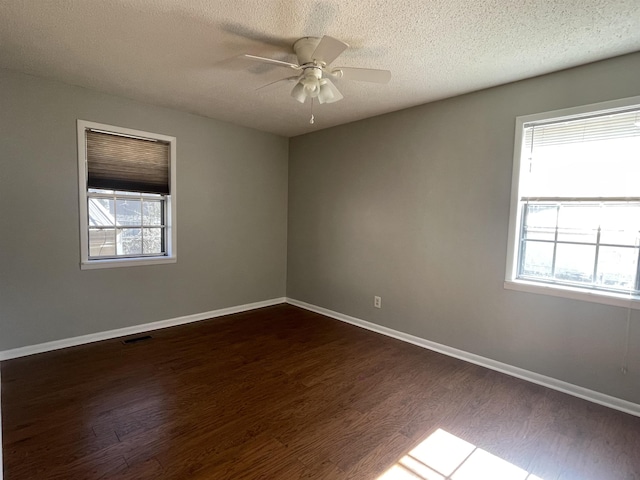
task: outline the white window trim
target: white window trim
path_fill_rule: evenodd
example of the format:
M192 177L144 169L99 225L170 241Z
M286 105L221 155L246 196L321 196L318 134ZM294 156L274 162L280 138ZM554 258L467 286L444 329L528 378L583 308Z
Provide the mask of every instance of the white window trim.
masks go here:
M576 288L564 285L548 284L517 279L517 260L520 237L521 210L519 206L519 186L520 180L524 125L544 121L549 119L566 120L596 111L611 111L611 113L636 105L640 105L640 96L635 96L622 99L516 117L512 180L505 280L504 285L505 289L585 301L640 310L640 297L586 288Z
M176 155L176 137L169 136L88 121L77 119L77 126L79 189L80 239L81 256L80 265L81 270L106 268L140 266L173 263L177 261L176 187L176 171L175 167ZM85 133L86 129L94 129L117 133L128 136L152 139L170 143L170 176L171 194L166 196L167 219L166 234L167 242L166 255L153 257L103 259L89 259L87 192L87 166Z

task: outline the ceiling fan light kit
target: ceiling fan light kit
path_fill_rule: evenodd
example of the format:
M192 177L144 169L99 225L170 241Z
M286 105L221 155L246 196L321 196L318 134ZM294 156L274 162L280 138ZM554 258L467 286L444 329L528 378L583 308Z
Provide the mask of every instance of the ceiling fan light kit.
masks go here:
M305 103L307 99L316 100L322 104L336 102L344 98L338 89L329 78L381 83L387 83L391 77L391 72L386 70L346 67L329 68L333 62L349 45L335 38L326 35L321 38L315 37L304 37L297 40L293 45L293 50L298 60L297 64L247 54L243 55L247 59L296 70L301 72L299 76L286 78L272 83L295 80L296 84L291 91L291 96L300 103Z

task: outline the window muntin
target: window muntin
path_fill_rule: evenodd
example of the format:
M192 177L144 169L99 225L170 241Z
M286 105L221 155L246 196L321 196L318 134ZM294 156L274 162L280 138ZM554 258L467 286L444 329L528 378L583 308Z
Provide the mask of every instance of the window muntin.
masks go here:
M590 294L584 298L594 301L594 295L640 297L639 253L640 245L640 97L613 102L517 118L507 272L505 287L514 282L523 282L533 288L516 288L534 292L536 284L545 287L537 292L554 294L549 288Z
M176 141L173 137L78 120L79 183L81 224L81 265L82 269L140 265L175 262L176 254L175 199L175 161Z

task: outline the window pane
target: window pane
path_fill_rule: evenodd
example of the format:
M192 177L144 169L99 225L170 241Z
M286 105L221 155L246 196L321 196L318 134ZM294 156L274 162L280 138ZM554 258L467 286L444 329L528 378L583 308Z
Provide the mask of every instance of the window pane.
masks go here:
M107 198L89 198L88 203L89 226L115 226L114 219L114 201Z
M107 190L101 189L89 188L88 191L90 193L110 194L113 194L113 190Z
M599 221L600 209L600 205L561 205L558 218L558 241L579 242L586 242L595 243L597 239L597 233Z
M523 256L520 275L527 276L531 276L545 278L552 278L552 273L553 255L554 243L528 241L523 244L522 256Z
M160 254L164 253L163 244L163 228L143 228L143 254Z
M117 235L117 255L127 255L142 254L142 232L140 228L119 228Z
M162 225L163 216L162 213L162 201L148 201L144 200L143 203L143 225Z
M526 239L539 240L549 240L553 241L555 238L555 232L557 217L557 206L553 205L526 205L526 224L524 230L524 236Z
M141 225L141 200L127 200L119 199L116 201L117 215L117 225Z
M635 281L637 269L638 253L638 249L627 247L600 247L598 260L597 283L608 288L615 288L627 290L635 288Z
M595 258L595 246L589 245L558 244L556 252L555 277L556 279L580 283L592 283Z
M605 205L602 210L601 233L601 243L607 244L638 245L640 234L640 205L617 204L612 205Z
M113 256L116 254L115 229L95 229L89 228L89 257L109 256Z

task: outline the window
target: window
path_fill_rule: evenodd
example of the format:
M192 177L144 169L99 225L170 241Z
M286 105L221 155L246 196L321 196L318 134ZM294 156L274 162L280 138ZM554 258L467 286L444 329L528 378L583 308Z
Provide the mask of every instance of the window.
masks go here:
M79 195L80 199L81 263L82 269L128 266L175 262L176 255L175 200L175 162L176 138L167 136L78 120Z
M640 96L619 101L517 118L508 255L505 287L619 305L640 307Z

